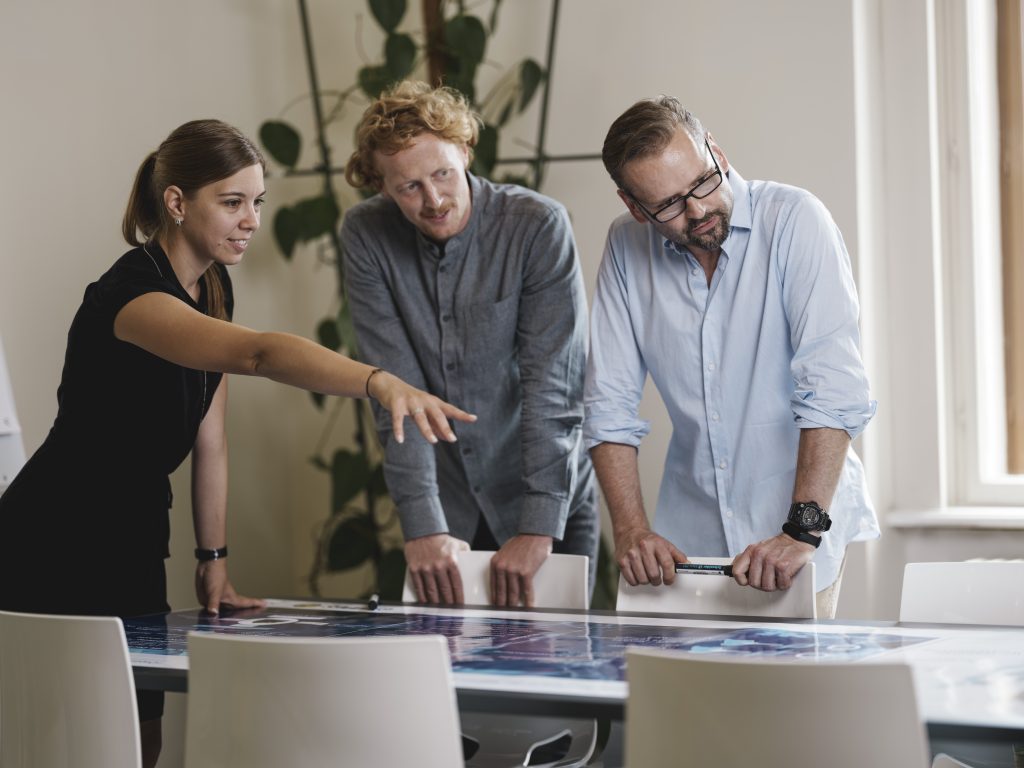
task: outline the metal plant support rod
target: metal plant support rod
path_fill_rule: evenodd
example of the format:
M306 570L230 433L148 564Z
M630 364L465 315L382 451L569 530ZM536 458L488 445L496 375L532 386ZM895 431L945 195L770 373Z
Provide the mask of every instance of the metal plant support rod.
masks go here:
M538 190L542 183L545 164L545 149L548 113L554 60L554 52L557 34L557 24L560 7L560 0L553 0L551 20L546 55L547 68L542 96L541 111L539 122L537 150L533 164L534 168L534 185Z
M320 92L306 0L298 0L302 30L317 138L321 161L318 168L312 169L311 173L316 173L323 176L324 194L332 199L337 200L333 187L333 175L336 171L331 167L330 150L325 137L323 115L320 102ZM368 438L363 424L361 399L352 399L355 418L355 438L361 452L365 454L368 449ZM335 266L340 287L345 285L344 267L340 237L337 227L332 227L329 234L335 257ZM365 489L367 516L375 530L377 525L375 515L376 495L369 483ZM313 566L310 582L313 593L318 594L316 578L319 574L320 564L318 559ZM372 539L374 543L374 563L379 566L380 558L380 547L376 531Z
M535 155L520 157L500 158L495 161L495 165L526 164L536 163L539 159L545 163L588 161L602 160L602 156L598 153L590 154L546 155ZM310 176L323 174L321 170L317 169L295 169L287 171L285 175L290 176ZM331 168L332 174L345 172L343 168Z
M542 162L546 163L555 162L568 162L602 160L602 155L598 153L584 154L554 155L549 155L538 152L535 156L523 157L514 157L499 159L495 161L495 165L504 164L531 163Z
M601 153L549 155L545 151L549 106L550 88L556 44L558 18L560 14L560 0L553 0L551 19L546 56L546 73L543 86L540 118L538 126L538 139L537 150L532 156L500 158L495 161L495 165L527 164L533 166L535 182L538 190L543 179L545 165L551 163L602 160ZM323 175L325 179L325 192L333 195L331 179L333 175L343 173L345 169L330 167L330 151L324 137L323 122L319 97L319 90L305 0L299 0L308 66L317 130L317 136L322 161L320 166L309 169L290 169L285 172L285 176L302 176ZM340 245L336 231L331 233L336 252L340 254ZM343 267L339 258L338 267L340 275Z
M306 0L298 0L308 75L311 91L311 98L314 114L317 143L321 158L320 166L308 172L323 175L324 194L336 200L332 178L336 170L331 167L330 150L325 137L323 116L320 100L320 94L307 6ZM341 247L339 233L333 227L329 235L337 257L336 262L340 284L344 284L344 268L341 256Z

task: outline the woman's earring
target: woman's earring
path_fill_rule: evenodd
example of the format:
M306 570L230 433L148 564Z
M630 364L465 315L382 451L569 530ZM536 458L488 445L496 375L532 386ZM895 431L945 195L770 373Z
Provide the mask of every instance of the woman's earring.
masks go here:
M183 220L182 218L176 218L175 217L174 222L176 226L181 227Z

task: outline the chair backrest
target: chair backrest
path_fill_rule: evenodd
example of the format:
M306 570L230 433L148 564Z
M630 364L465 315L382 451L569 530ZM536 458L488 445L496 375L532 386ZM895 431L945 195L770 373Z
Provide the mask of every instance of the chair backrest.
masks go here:
M0 765L9 768L137 768L141 765L139 728L135 689L128 649L121 620L113 617L61 616L0 612Z
M0 494L6 489L25 462L25 456L21 433L14 406L12 389L6 366L2 341L0 339Z
M721 660L648 650L627 652L628 697L626 710L625 765L649 768L676 768L682 755L694 766L758 766L762 768L791 768L795 766L828 766L832 768L873 768L877 766L927 767L929 755L924 725L919 718L910 668L896 663L854 664Z
M905 567L899 621L914 622L1024 626L1024 561L965 561L953 562L908 563Z
M616 610L620 612L647 612L734 616L757 616L783 618L817 618L814 587L814 563L808 563L796 574L790 589L767 592L739 585L730 577L711 574L678 573L673 584L654 587L649 585L630 586L620 574ZM691 557L690 562L726 565L732 562L731 558Z
M544 562L534 577L534 606L538 608L561 609L587 609L589 601L589 558L582 555L552 554ZM489 605L490 562L495 552L478 550L458 553L458 565L463 585L465 605ZM402 598L404 602L416 602L417 598L411 577L407 571Z
M426 768L461 768L462 756L457 707L447 645L441 636L397 638L306 638L250 637L194 633L189 636L189 698L186 732L185 768L279 768L284 765L323 768L414 765Z
M520 765L556 765L565 768L586 764L595 751L597 735L595 722L590 719L570 719L563 717L535 717L494 713L467 712L462 719L463 737L478 749L467 749L466 768L490 768ZM536 573L533 582L535 607L554 609L586 609L589 604L589 558L581 555L551 554ZM458 565L463 584L465 605L489 605L490 561L496 552L479 550L458 553ZM417 598L412 581L407 571L403 594L403 602L416 602Z

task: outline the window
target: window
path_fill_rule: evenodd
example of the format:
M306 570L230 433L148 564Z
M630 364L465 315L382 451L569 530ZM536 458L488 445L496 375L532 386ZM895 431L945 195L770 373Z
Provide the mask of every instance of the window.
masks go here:
M996 0L990 3L961 1L935 4L935 93L939 194L936 202L944 265L943 333L949 409L947 462L951 504L959 506L1024 505L1024 91L1021 60L1021 0Z
M1021 0L998 0L997 5L997 67L1000 162L999 173L1001 204L1002 265L1006 399L1007 447L1007 469L1009 474L1024 475L1024 83L1022 79Z

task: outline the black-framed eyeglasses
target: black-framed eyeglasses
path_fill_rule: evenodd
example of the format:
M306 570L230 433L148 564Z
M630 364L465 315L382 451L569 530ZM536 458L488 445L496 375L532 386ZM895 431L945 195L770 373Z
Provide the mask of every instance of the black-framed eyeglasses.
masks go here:
M724 177L706 136L705 145L714 163L714 171L711 172L690 189L687 193L672 199L668 203L654 211L649 210L630 193L626 192L633 201L648 217L660 223L665 223L683 214L690 198L702 199L713 193L722 183Z

